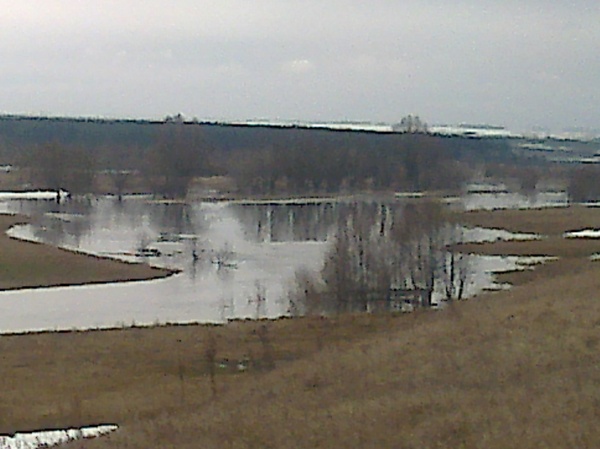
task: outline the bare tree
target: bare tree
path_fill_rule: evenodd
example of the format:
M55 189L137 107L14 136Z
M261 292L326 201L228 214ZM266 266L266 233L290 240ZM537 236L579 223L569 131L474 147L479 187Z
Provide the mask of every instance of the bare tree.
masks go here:
M32 182L38 186L57 191L64 189L76 193L87 193L93 190L96 167L95 158L91 152L79 146L67 146L52 142L41 146L30 148L26 160L32 176Z
M69 168L67 163L68 157L68 153L65 147L56 143L48 143L41 146L32 148L30 153L29 164L33 178L34 183L53 190L65 189L68 182L69 174Z
M255 310L255 319L258 320L266 315L266 301L267 299L266 294L266 290L263 284L258 280L254 284L255 289L255 293L248 301L249 304L254 306Z
M428 128L426 123L420 119L419 115L413 115L409 114L401 119L400 123L393 126L393 130L396 131L410 133L426 133Z
M341 313L355 311L367 311L380 308L389 309L393 306L394 295L398 292L410 297L423 307L432 307L435 292L441 292L445 299L463 299L470 272L467 257L454 252L451 246L461 240L460 228L440 202L421 200L416 203L397 208L386 216L385 222L373 212L380 206L354 205L339 220L335 239L328 253L324 267L318 278L311 278L305 274L299 276L294 302L297 310L303 310L307 313Z
M116 191L119 202L122 200L123 193L125 192L126 187L132 176L132 172L129 170L113 170L111 173L111 177L113 181Z
M347 310L351 297L352 291L356 287L354 250L351 245L351 231L346 227L338 230L334 243L328 255L321 275L326 288L320 304L323 312L330 313L340 313Z
M442 206L439 202L426 200L415 204L408 205L403 212L403 218L395 229L395 236L399 246L403 248L405 256L408 260L408 283L412 288L424 291L423 302L422 306L431 307L436 280L442 267L444 250L443 228L445 224L446 217Z
M447 249L444 256L440 281L443 287L444 299L447 301L458 300L462 300L465 294L467 283L471 275L471 269L469 260L467 255L455 251L453 245L457 244L463 241L462 228L458 225L454 223L450 223L446 226L445 245Z
M163 124L155 145L152 150L146 163L146 173L156 192L168 197L185 197L191 181L194 177L204 175L208 161L208 147L198 126L175 121Z
M600 184L598 180L600 176L600 167L593 165L586 165L572 170L569 175L568 187L569 199L572 202L578 202L595 201L600 198Z

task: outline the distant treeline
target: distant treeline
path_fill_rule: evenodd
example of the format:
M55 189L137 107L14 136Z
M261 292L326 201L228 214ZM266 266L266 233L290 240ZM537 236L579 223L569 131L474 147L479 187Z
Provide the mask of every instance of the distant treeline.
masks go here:
M91 178L89 172L109 172L124 178L126 173L136 172L145 177L154 192L172 196L184 195L192 179L199 176L225 175L234 179L240 192L268 194L285 191L303 193L363 189L409 189L413 190L457 188L473 168L485 164L515 164L517 158L506 139L431 136L426 134L363 132L294 127L259 126L188 122L178 120L160 121L87 119L0 116L0 163L26 166L36 173L39 183L52 187L68 188L81 173L86 182L78 182L76 190L83 190ZM64 172L51 175L46 172L60 169Z

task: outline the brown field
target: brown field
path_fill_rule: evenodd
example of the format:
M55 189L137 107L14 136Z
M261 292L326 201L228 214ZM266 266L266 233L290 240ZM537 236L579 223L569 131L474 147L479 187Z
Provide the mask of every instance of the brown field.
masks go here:
M526 274L513 274L515 287L451 305L447 310L398 315L375 315L290 319L267 322L235 322L225 326L182 326L86 332L48 333L0 337L0 432L107 422L120 424L120 430L108 437L76 444L88 448L146 448L150 447L205 448L532 448L600 448L600 263L587 260L590 249L579 241L523 242L531 253L560 255L564 258ZM599 226L600 210L552 210L467 214L469 223L558 236L566 230ZM216 368L213 388L207 354L213 339L217 359L250 357L249 370L239 373L233 368ZM516 247L499 247L480 245L482 251L514 253Z
M143 264L136 264L120 262L111 259L84 255L36 243L19 241L9 238L5 232L13 225L26 222L26 218L12 215L0 215L0 290L49 286L69 285L150 279L167 276L172 273L168 270L153 268Z
M513 232L519 232L536 233L544 235L560 235L565 232L580 229L600 226L600 208L577 206L573 206L565 208L552 208L521 210L514 210L510 209L490 211L471 211L464 214L464 221L472 225L495 228L501 228Z

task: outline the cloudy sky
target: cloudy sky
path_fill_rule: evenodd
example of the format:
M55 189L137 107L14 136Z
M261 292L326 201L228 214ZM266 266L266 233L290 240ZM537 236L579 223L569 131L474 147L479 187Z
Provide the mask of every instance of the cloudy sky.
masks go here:
M504 125L514 130L540 126L555 130L567 127L600 127L600 2L596 0L231 0L206 1L202 0L0 0L0 112L38 114L160 118L177 112L202 119L236 119L360 120L394 122L409 113L416 113L429 123L486 123Z

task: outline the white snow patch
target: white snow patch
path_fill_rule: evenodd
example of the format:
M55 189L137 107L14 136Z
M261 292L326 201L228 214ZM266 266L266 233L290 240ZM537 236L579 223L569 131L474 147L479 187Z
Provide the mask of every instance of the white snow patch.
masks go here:
M332 197L321 197L323 198L316 197L308 198L299 198L277 199L269 199L247 200L232 200L225 202L228 204L253 205L313 205L318 204L338 202L340 200Z
M0 200L53 200L57 198L57 191L25 191L23 192L0 192ZM69 192L62 190L60 190L59 194L61 199L67 198L69 196Z
M566 238L600 238L600 229L584 229L584 230L568 232L564 234L565 239Z
M83 220L85 218L83 214L67 213L51 212L47 212L43 215L60 220L66 222L70 222L79 220Z
M424 194L423 192L395 192L395 194L394 194L396 198L421 198L425 195Z
M542 238L540 235L531 233L514 233L501 229L474 227L476 228L467 228L463 229L463 238L465 242L476 243L480 243L500 241L522 241L539 240Z
M495 184L497 183L483 182L475 182L469 183L466 187L468 193L504 193L508 191L507 186L503 183Z
M84 438L93 438L106 435L117 430L119 426L113 425L100 425L100 426L76 428L61 430L51 430L23 433L17 433L12 436L4 436L0 435L0 449L31 449L55 446Z
M501 127L488 127L480 126L458 125L435 125L429 127L428 131L432 134L462 136L485 137L506 137L515 136L515 134Z
M315 122L309 121L257 119L255 120L245 120L229 122L231 124L257 126L295 127L325 129L353 131L361 131L382 132L387 133L392 132L392 126L384 123L356 122ZM296 64L295 69L301 68L305 69L310 66L300 60L301 64Z
M558 257L550 256L514 256L518 259L516 261L517 269L524 270L530 270L534 269L535 265L543 264L550 261L554 261L558 260Z

